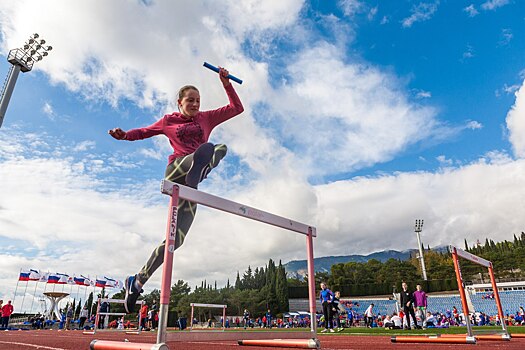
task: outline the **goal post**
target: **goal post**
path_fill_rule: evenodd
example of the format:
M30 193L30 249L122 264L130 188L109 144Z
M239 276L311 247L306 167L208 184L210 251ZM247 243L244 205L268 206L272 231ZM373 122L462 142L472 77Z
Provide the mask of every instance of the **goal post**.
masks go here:
M503 332L502 340L509 340L510 338L505 321L503 310L494 273L492 262L482 258L456 247L451 245L450 248L454 265L456 277L466 324L468 336L474 336L469 316L470 314L465 290L465 286L461 271L460 262L459 257L469 261L487 268L491 282L499 318Z
M195 307L200 308L198 307L205 308L222 308L222 330L224 331L226 327L225 325L226 323L226 311L227 305L215 304L194 303L190 303L191 309L190 324L191 322L190 331L194 330L193 329L194 309Z

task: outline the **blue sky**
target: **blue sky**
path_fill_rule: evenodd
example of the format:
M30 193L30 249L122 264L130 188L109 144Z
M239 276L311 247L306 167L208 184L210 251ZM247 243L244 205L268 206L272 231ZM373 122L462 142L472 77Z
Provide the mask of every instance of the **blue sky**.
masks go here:
M164 234L167 199L157 191L171 149L163 136L137 142L116 141L107 135L107 130L118 126L125 130L150 124L175 108L175 92L188 82L201 88L202 110L223 106L227 100L216 75L201 66L204 61L224 66L245 82L235 86L246 112L214 130L210 141L229 145L229 154L200 189L318 227L315 255L367 254L377 250L415 248L414 219L424 219L423 243L434 246L491 239L504 240L525 229L522 217L525 144L520 137L525 129L524 101L525 3L511 0L455 1L259 1L192 2L87 0L73 7L66 1L41 2L28 0L0 4L1 75L6 76L10 66L6 59L9 50L20 46L36 31L54 48L32 71L19 76L0 134L0 242L7 247L0 257L0 297L12 294L20 267L94 276L103 274L121 279L139 269ZM232 218L202 207L186 242L176 254L174 276L198 284L204 279L222 284L250 265L261 266L270 258L285 261L304 258L304 239L279 230ZM156 274L147 288L159 288L160 278Z

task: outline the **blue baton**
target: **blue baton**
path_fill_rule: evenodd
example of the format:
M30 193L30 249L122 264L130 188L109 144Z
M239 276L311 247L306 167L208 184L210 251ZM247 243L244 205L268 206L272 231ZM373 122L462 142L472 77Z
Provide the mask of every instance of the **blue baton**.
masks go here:
M216 67L206 62L204 62L203 66L209 69L218 73L219 73L219 68ZM243 81L240 79L230 74L226 77L229 79L238 83L238 84L242 84Z

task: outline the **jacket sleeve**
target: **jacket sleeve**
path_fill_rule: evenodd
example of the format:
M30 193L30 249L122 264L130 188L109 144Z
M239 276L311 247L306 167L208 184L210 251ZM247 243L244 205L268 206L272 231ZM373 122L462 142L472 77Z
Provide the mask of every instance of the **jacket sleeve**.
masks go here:
M232 83L225 88L229 101L229 105L224 106L217 109L203 112L203 118L206 122L210 124L211 129L220 124L240 114L245 110L240 99L232 85Z
M167 116L163 117L156 122L146 127L128 130L126 133L126 137L125 140L131 141L140 140L161 134L163 134L164 126Z

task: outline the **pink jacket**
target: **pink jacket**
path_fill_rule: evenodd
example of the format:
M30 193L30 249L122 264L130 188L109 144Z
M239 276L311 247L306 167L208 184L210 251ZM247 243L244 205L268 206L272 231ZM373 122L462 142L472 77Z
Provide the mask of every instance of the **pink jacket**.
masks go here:
M224 88L231 103L215 110L205 111L199 111L193 119L185 119L181 113L175 112L166 115L150 126L130 130L126 132L126 140L134 141L151 137L156 135L163 134L167 136L174 151L174 153L170 155L168 164L173 162L174 159L193 153L201 144L207 142L213 128L220 124L244 111L242 104L232 85L231 84Z

